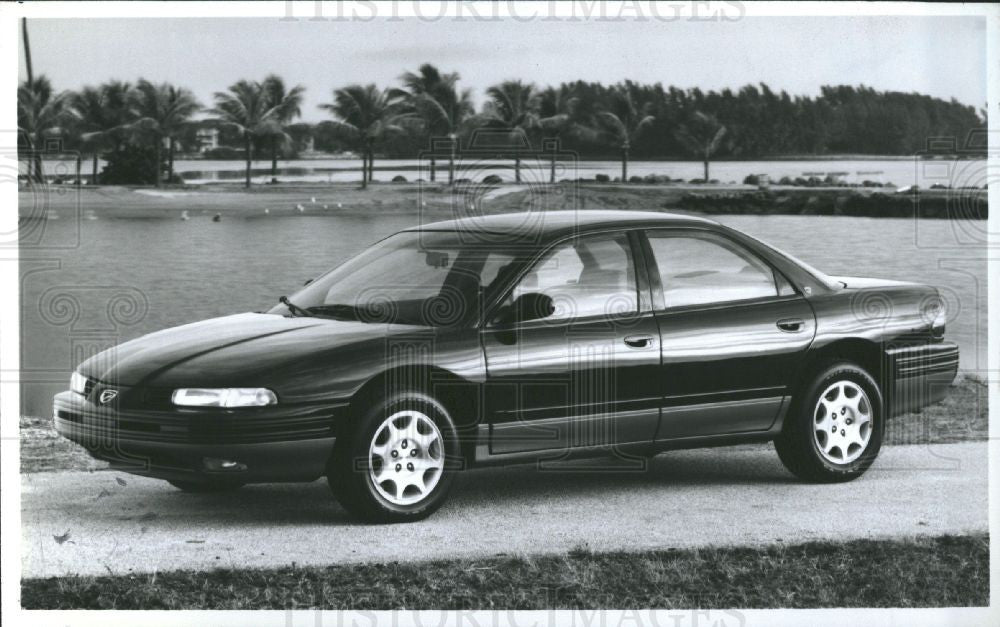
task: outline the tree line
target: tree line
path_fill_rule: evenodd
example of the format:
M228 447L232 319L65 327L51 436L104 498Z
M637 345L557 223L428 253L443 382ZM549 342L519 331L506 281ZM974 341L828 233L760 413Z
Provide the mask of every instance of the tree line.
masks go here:
M312 125L299 122L304 86L289 86L275 74L258 81L242 79L215 95L209 107L199 102L189 89L165 83L112 81L74 91L57 92L44 75L20 84L18 91L19 148L31 153L28 176L41 177L41 152L52 137L92 158L93 181L98 181L98 158L110 161L101 178L112 179L110 166L132 170L156 185L175 180L173 165L175 152L198 150L198 129L217 128L223 144L239 151L246 164L245 184L250 187L251 161L265 155L271 159L272 179L277 175L277 158L291 156L306 137L321 151L354 151L362 160L362 186L372 179L375 157L412 158L424 153L433 139L443 140L444 152L435 151L430 161L430 179L436 180L439 159L446 160L447 181L455 181L455 161L477 132L488 129L495 151L511 159L516 181L520 181L520 162L526 154L537 155L543 140L558 140L558 146L586 158L620 158L622 181L627 181L629 159L696 159L703 162L706 181L714 158L753 159L783 156L842 154L911 155L925 149L929 137L965 138L971 130L986 127L986 112L967 105L915 93L885 92L862 86L823 86L819 97L797 96L771 90L766 84L744 86L738 90L706 91L627 81L612 85L581 81L543 87L520 80L507 80L487 88L483 105L475 108L470 90L460 87L460 76L423 63L416 71L402 73L397 86L351 85L333 90L329 101L319 105L332 119ZM553 150L550 177L554 182L556 154Z

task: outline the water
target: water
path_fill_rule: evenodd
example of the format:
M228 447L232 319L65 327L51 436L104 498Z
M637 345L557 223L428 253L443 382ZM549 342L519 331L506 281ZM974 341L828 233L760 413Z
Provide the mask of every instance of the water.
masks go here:
M849 159L774 161L719 161L711 164L710 177L721 181L741 183L748 174L767 174L774 182L785 176L792 178L814 176L821 178L830 175L849 183L860 183L866 180L903 187L916 184L925 188L935 184L982 187L987 181L986 162L982 160L947 160L917 161L911 158L889 159ZM327 158L278 162L278 179L283 182L350 182L360 180L360 165L357 159ZM174 169L188 184L243 180L245 165L240 161L200 160L177 160ZM703 177L703 163L694 161L634 161L629 164L628 176L665 175L686 181ZM469 157L457 164L456 177L479 181L488 175L496 175L507 181L514 180L513 161L496 159L491 156L482 159ZM574 161L565 159L557 161L556 179L594 178L599 173L613 178L622 174L620 161ZM375 159L375 181L389 181L396 176L403 176L412 181L419 177L428 180L427 162L414 159ZM521 178L526 182L548 182L550 173L548 160L543 156L530 156L522 160ZM75 177L75 162L63 160L46 160L44 169L48 177ZM271 181L270 160L259 160L252 163L252 180L257 183ZM447 180L447 162L438 160L438 180ZM81 166L84 179L90 178L91 164L86 158ZM23 174L26 165L22 162L20 166Z
M292 293L299 285L383 236L414 224L415 216L329 217L299 216L279 218L229 219L213 224L209 218L177 219L141 219L57 220L47 222L45 241L65 245L65 250L21 250L21 328L22 410L32 415L48 415L53 394L66 388L73 367L92 352L149 332L210 317L269 308L279 295ZM871 276L926 282L941 286L950 308L947 336L962 346L962 369L986 369L986 251L983 241L986 222L964 223L934 220L791 216L722 216L720 221L767 241L832 274Z

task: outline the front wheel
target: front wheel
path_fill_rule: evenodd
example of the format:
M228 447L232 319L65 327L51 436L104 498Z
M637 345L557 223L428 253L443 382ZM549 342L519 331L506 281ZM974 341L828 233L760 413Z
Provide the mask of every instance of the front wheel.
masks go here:
M349 427L337 443L328 470L328 482L339 502L350 512L371 522L402 522L422 519L437 509L444 501L455 472L448 461L458 457L458 443L454 423L444 407L432 399L420 393L408 393L379 403Z
M873 463L881 447L884 433L883 400L878 385L865 370L853 363L839 362L820 372L792 403L783 431L775 441L776 450L786 468L802 479L818 482L838 482L852 480L862 475Z

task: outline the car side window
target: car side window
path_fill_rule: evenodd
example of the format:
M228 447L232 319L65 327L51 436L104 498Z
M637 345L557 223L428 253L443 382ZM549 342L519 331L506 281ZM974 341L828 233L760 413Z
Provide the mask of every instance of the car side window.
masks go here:
M659 270L666 308L723 303L794 294L794 288L758 257L727 239L709 234L667 234L649 233L648 238L655 262Z
M554 310L545 320L560 320L600 315L616 315L637 312L638 304L635 270L630 243L626 234L616 233L580 237L558 245L550 251L529 270L514 288L506 302L510 304L527 294L539 293L551 297Z

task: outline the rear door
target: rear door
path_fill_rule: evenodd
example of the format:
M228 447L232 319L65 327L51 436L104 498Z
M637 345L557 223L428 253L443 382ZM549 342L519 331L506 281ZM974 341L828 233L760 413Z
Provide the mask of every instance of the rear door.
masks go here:
M656 436L658 440L762 431L772 426L789 392L789 383L816 331L812 307L791 283L765 260L721 232L699 228L654 229L646 232L645 250L661 341L663 410Z

